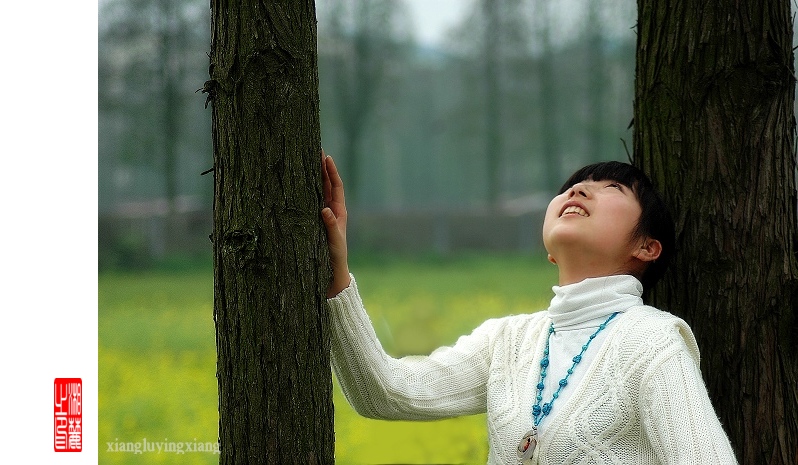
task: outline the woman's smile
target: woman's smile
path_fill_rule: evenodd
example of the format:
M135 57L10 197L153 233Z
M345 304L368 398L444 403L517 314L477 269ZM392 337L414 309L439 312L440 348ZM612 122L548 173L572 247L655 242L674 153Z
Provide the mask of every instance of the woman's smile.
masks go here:
M584 217L590 216L587 210L584 205L578 202L570 201L565 203L561 212L560 217L563 217L567 215L576 215Z

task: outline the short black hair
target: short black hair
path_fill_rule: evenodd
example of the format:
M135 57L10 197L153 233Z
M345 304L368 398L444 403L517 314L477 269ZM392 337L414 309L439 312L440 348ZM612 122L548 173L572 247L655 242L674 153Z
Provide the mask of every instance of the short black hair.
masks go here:
M630 164L616 161L608 161L588 165L576 171L563 185L557 194L561 194L577 183L588 180L597 181L609 180L620 183L629 188L634 192L641 206L642 212L637 227L633 233L635 237L649 237L660 242L662 249L659 257L649 265L641 278L642 283L645 290L651 289L664 274L675 253L675 225L666 205L648 177L642 170Z

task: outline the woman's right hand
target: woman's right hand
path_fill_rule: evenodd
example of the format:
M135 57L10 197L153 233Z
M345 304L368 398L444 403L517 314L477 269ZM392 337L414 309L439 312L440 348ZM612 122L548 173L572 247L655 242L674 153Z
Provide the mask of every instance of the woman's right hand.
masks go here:
M347 212L345 206L343 183L332 158L326 155L322 149L322 169L323 179L324 207L321 212L326 228L333 277L327 292L327 298L333 298L350 284L350 276L348 266L346 235Z

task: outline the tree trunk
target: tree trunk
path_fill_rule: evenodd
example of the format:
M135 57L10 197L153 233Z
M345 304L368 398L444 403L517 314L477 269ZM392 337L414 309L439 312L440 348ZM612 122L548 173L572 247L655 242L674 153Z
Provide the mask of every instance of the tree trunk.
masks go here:
M635 162L651 176L673 211L677 229L677 259L652 296L655 305L684 317L695 331L702 354L701 367L714 405L742 464L798 464L798 375L796 325L798 290L794 140L794 85L792 45L792 19L789 0L756 1L750 0L709 2L696 0L672 3L638 0L638 32L634 146Z
M561 186L562 172L562 162L561 145L557 121L559 112L555 68L554 47L551 41L553 17L551 13L549 2L542 0L535 3L535 9L537 20L538 40L542 49L538 69L538 78L540 82L538 94L539 109L541 121L541 126L540 130L542 142L543 169L544 177L541 184L549 194L555 195Z
M180 242L180 238L186 231L181 231L177 219L176 201L178 193L178 160L180 95L179 84L182 77L182 68L177 62L179 53L184 49L181 44L183 31L181 29L178 7L173 0L158 0L157 5L159 26L158 33L159 38L158 57L158 98L154 100L160 109L160 133L163 165L162 170L164 181L164 198L166 202L166 214L163 228L159 228L163 233L161 240L165 247L155 249L157 258L163 258L164 254L173 253Z
M335 85L335 96L334 109L338 115L342 150L337 162L347 187L347 205L356 207L361 203L362 187L365 173L362 168L365 158L361 145L379 98L388 65L396 58L394 39L391 28L397 6L391 4L392 0L375 0L339 1L325 0L332 5L334 39L344 52L337 55L334 66L330 69Z
M500 78L502 61L501 57L502 49L501 10L503 6L499 0L483 0L483 14L485 18L484 45L484 97L485 147L486 199L488 208L497 207L499 200L501 182L501 163L503 147L503 140L501 120L502 110L501 80Z
M329 274L325 232L319 215L323 205L320 170L321 165L315 5L313 1L232 2L212 0L210 78L205 87L213 106L214 178L214 313L216 328L219 410L220 464L334 463L333 415L328 326L325 298Z
M597 1L589 2L586 22L587 20L586 49L587 55L586 60L587 68L586 79L587 95L586 102L588 111L587 118L587 143L588 158L591 163L605 160L608 153L612 153L605 143L606 121L608 112L606 101L606 96L609 84L606 78L607 61L604 50L604 35L602 31L602 23L600 15L601 3Z

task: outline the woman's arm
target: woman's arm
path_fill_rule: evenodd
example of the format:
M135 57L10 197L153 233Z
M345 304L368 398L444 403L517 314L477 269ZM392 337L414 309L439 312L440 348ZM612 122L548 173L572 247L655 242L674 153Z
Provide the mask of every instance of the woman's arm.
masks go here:
M364 416L389 419L434 419L483 412L485 408L489 355L489 322L469 336L461 337L455 346L440 348L427 357L392 358L383 349L377 338L349 271L347 259L346 228L347 219L343 183L332 158L322 152L322 162L324 201L322 216L326 227L333 277L327 293L331 317L331 335L332 365L344 393L355 409Z
M350 286L328 301L331 313L331 331L332 365L337 378L348 401L359 414L372 418L403 420L430 420L485 412L486 406L486 393L492 341L500 332L504 319L488 320L470 334L462 337L451 347L441 347L428 356L410 356L397 359L390 356L384 351L375 333L358 294L356 282L352 279Z
M644 432L649 439L657 455L663 464L683 464L687 463L727 465L737 463L731 444L721 425L712 405L702 378L697 358L692 356L683 338L677 337L676 347L670 347L662 353L670 353L658 361L650 376L644 380L641 393L643 400L642 420ZM689 327L682 329L689 332Z

